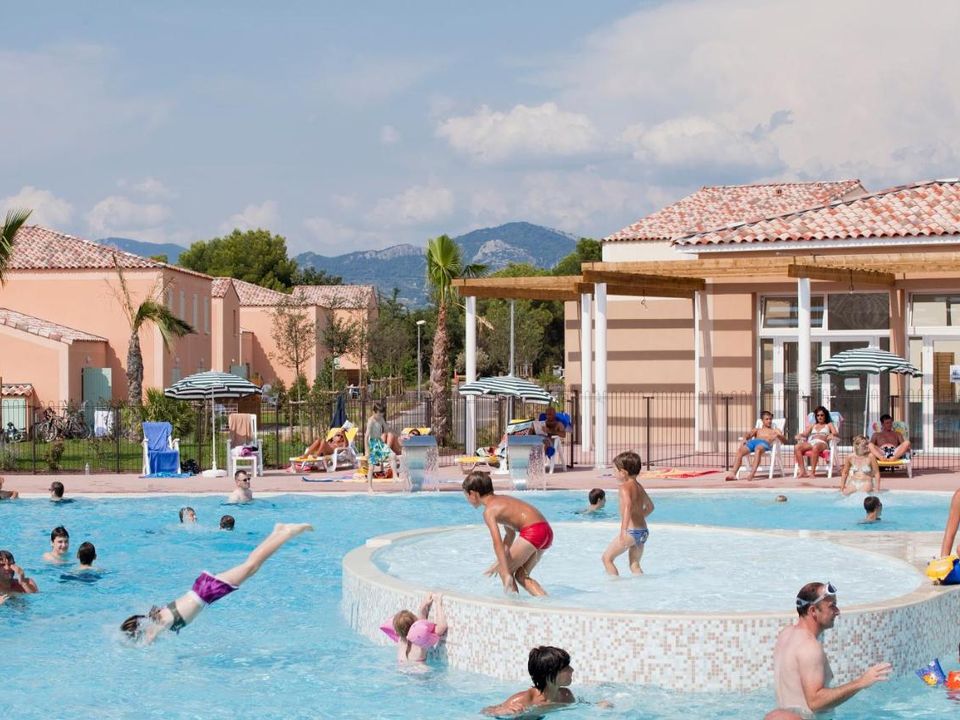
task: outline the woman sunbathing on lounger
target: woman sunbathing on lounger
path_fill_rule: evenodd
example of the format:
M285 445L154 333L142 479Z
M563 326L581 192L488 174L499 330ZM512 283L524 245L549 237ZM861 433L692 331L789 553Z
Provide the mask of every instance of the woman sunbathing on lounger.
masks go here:
M290 539L312 528L309 524L296 524L278 523L271 534L252 551L243 563L227 571L213 575L205 571L197 578L191 590L162 608L154 606L147 615L133 615L122 623L121 628L129 637L144 644L151 644L162 631L170 630L176 633L194 620L204 607L231 593L257 572L265 561Z
M333 454L338 450L349 448L349 441L346 436L346 431L340 428L328 442L323 436L314 441L304 452L304 457L319 457Z

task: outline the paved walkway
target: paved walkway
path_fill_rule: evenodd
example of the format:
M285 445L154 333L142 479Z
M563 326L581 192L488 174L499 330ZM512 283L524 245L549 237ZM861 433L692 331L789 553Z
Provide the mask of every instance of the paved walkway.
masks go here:
M30 475L7 474L4 489L17 490L26 494L46 494L52 480L58 480L64 483L68 495L82 493L228 493L233 487L232 478L206 478L199 476L181 479L145 479L133 474L60 474ZM749 481L725 482L722 470L692 477L677 477L684 469L656 468L642 474L640 480L648 489L726 489L731 490L765 488L839 488L839 477L828 480L824 475L813 479L796 480L791 477ZM317 493L366 492L366 482L352 482L350 472L312 473L306 476L317 482L304 481L301 474L292 474L282 470L267 470L263 477L256 478L252 485L255 492L308 492ZM896 489L952 491L960 488L960 472L918 471L911 480L903 472L882 474L881 489ZM546 489L589 489L595 487L614 490L617 484L611 469L579 468L546 476ZM457 467L445 467L440 470L441 490L457 491L463 475ZM397 482L375 482L375 492L401 492L402 488ZM510 485L508 477L494 475L498 487ZM695 469L689 473L701 472Z

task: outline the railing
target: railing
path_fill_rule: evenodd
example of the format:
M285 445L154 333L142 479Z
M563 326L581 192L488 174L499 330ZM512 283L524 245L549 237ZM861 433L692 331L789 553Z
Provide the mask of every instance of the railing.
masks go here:
M770 408L776 417L787 417L788 448L801 427L800 417L820 403L820 397L799 399L795 392L779 396L736 393L607 393L607 449L602 463L610 464L617 453L626 450L638 451L646 466L727 469L732 462L742 435L754 426L760 410ZM27 426L0 434L0 472L140 472L142 461L141 409L132 406L82 407L64 405L30 410ZM907 421L914 451L914 469L960 470L960 400L947 393L871 397L866 422L871 426L882 410ZM281 468L330 428L337 402L335 398L273 404L264 399L259 406L258 430L267 468ZM152 418L172 420L180 438L181 461L193 459L204 469L212 464L210 402L181 404L175 418ZM545 407L512 399L476 396L477 447L499 445L509 419L537 417ZM435 414L429 394L410 392L386 399L388 424L397 430L406 427L433 427ZM569 466L593 466L597 459L593 440L581 438L580 395L551 389L560 407L571 415L574 428L566 437L564 454ZM453 392L449 398L450 432L440 451L440 465L450 465L466 446L466 399ZM864 432L865 397L825 402L831 411L842 413L840 448L846 452L854 436ZM366 420L373 410L370 398L343 398L345 417L358 426L357 447L362 453ZM238 409L237 401L216 402L217 465L226 466L227 413ZM595 396L586 398L592 414ZM243 411L252 411L244 401Z

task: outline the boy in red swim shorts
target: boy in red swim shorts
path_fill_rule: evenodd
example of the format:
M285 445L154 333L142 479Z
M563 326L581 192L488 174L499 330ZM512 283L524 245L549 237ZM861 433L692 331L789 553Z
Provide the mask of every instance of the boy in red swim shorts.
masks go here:
M551 546L553 539L552 529L541 513L533 506L516 498L495 494L489 473L473 471L465 479L462 486L467 501L475 508L482 505L484 518L491 535L496 561L485 573L489 575L499 572L506 593L518 593L518 583L534 596L547 595L544 590L529 574L539 561L541 554ZM504 525L505 533L501 538L499 525Z

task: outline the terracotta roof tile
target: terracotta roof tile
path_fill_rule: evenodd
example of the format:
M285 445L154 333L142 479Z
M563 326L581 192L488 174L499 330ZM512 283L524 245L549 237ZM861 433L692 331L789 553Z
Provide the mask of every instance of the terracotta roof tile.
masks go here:
M216 298L223 298L228 292L234 280L229 277L214 277L211 288L211 297Z
M326 308L362 308L368 305L372 297L376 298L376 289L371 285L302 285L295 287L293 293L302 295L309 303Z
M34 395L34 386L30 383L4 383L0 389L0 394L4 397L30 397Z
M851 199L832 202L821 206L692 234L675 240L675 244L683 246L697 246L792 241L836 240L864 238L918 237L960 234L960 179L930 181L895 187Z
M116 263L123 269L156 269L167 268L201 277L209 277L202 273L135 255L115 248L39 226L32 225L22 227L15 237L10 260L7 267L9 271L24 270L80 269L113 269Z
M256 306L261 307L271 307L286 303L290 301L290 296L286 294L244 281L239 280L231 277L231 281L234 286L239 297L241 306L250 307Z
M0 308L0 326L5 326L45 338L69 344L78 341L107 342L105 338L61 325L47 320L31 316L4 308Z
M816 206L867 192L857 179L839 181L721 186L706 186L686 197L605 238L604 241L669 240L731 224L765 218Z

